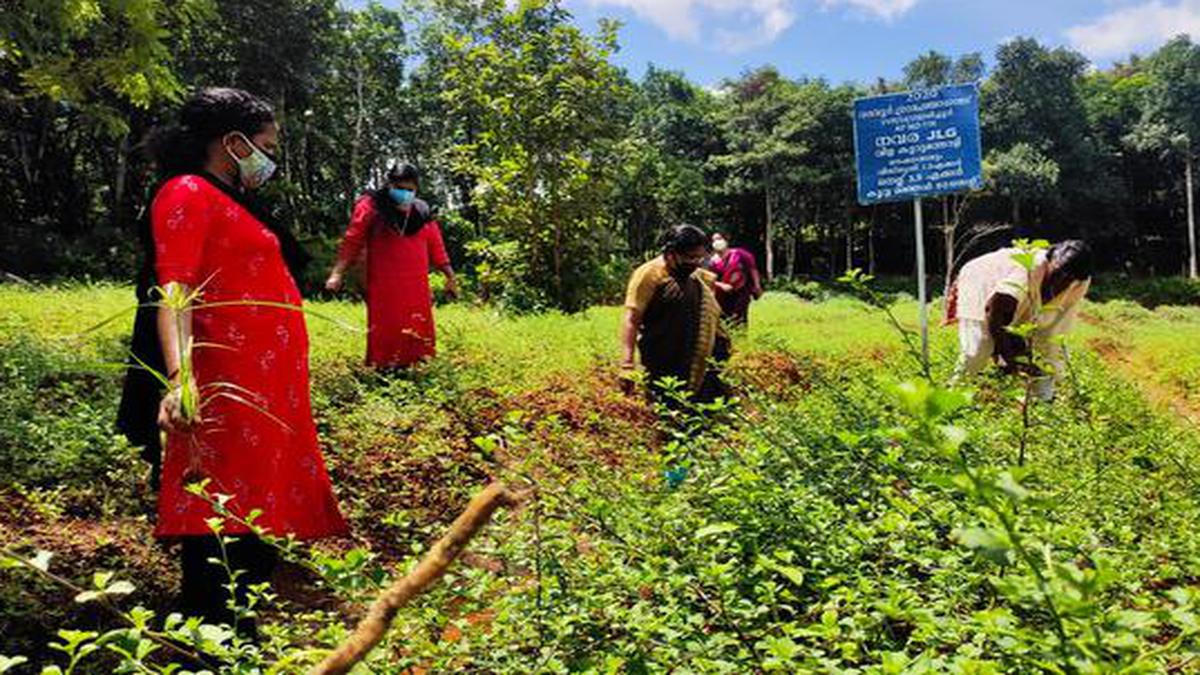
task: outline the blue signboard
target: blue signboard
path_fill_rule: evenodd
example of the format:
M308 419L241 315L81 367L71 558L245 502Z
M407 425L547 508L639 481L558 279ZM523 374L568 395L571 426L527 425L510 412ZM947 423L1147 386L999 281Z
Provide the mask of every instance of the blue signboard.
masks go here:
M973 83L861 99L854 101L854 125L859 203L866 204L901 201L978 189L983 186L981 159L978 88Z

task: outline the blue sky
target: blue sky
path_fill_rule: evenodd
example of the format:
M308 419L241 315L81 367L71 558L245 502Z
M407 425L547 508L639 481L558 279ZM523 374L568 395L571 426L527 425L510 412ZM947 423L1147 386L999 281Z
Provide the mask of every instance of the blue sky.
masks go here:
M850 80L869 82L879 76L897 78L908 61L931 48L953 55L980 50L989 60L997 45L1014 36L1030 36L1052 45L1066 45L1080 51L1102 67L1135 51L1149 51L1174 35L1186 32L1200 38L1200 0L852 0L565 0L582 27L591 28L601 16L622 20L620 64L639 77L648 63L683 71L701 85L713 85L755 66L772 63L788 76L820 76L837 83Z

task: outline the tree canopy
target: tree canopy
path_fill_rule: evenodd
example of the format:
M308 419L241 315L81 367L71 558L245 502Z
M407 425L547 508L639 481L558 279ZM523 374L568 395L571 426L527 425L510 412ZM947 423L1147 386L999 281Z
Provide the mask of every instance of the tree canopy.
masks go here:
M240 85L273 102L282 124L281 174L266 196L323 264L328 262L356 195L375 183L390 157L420 166L425 196L439 211L453 254L478 296L518 309L577 308L617 296L628 266L652 252L657 231L683 221L722 231L758 255L770 276L831 275L868 263L880 273L909 273L912 242L907 205L862 207L855 203L851 103L871 93L971 81L981 82L983 138L990 190L942 206L942 226L1008 224L1004 236L1091 237L1107 268L1173 274L1184 268L1188 180L1200 123L1200 48L1185 36L1106 70L1096 70L1077 52L1018 37L998 47L987 71L982 53L951 55L926 50L905 67L901 79L835 86L817 77L792 78L767 65L710 87L654 65L637 81L613 63L619 28L611 21L585 31L562 3L545 0L410 0L397 9L341 6L334 0L273 0L251 3L222 0L16 0L0 19L0 141L13 160L0 167L0 206L7 220L0 236L0 270L23 276L129 276L137 258L132 227L156 178L140 147L149 130L168 119L187 92L208 85Z

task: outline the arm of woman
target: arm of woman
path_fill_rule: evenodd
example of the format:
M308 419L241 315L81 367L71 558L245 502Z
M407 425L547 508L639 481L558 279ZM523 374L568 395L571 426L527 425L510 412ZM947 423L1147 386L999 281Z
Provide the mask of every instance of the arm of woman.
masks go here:
M191 375L190 365L192 340L192 304L200 299L192 297L193 289L203 286L202 269L204 245L210 226L211 186L195 176L183 176L167 184L156 197L151 210L151 222L155 252L155 273L162 290L156 319L169 389L160 406L158 421L160 426L168 431L183 428L196 421L199 403L196 384Z
M194 381L189 377L185 383L184 357L192 342L192 314L190 309L176 310L174 299L187 297L192 289L186 284L171 282L164 287L165 295L157 314L157 327L169 385L169 389L160 406L158 421L160 427L168 431L180 430L190 423L188 412L184 405L184 386L195 387Z
M442 273L445 279L445 291L451 298L458 298L459 292L456 277L449 257L445 247L439 223L431 220L425 227L428 250L432 265Z
M1001 361L1005 372L1017 372L1022 357L1028 355L1029 349L1027 340L1007 330L1015 318L1019 303L1016 297L1003 293L995 293L988 300L985 306L985 325L995 347L994 356Z
M629 376L635 366L635 355L636 343L641 317L639 311L633 308L627 307L622 320L620 332L621 354L620 366L622 373L620 381L622 391L627 394L632 394L635 387L635 380Z
M374 209L370 196L364 196L356 202L351 219L341 243L337 259L325 284L326 289L332 291L340 290L344 283L344 275L346 271L360 256L365 246L370 223L374 216Z
M635 354L636 342L640 320L640 313L635 308L626 308L621 325L620 336L621 350L621 359L620 364L623 369L632 369L635 364Z

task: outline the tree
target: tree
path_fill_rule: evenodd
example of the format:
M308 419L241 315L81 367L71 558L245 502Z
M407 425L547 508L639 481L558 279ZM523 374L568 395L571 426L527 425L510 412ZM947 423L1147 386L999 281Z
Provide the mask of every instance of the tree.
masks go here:
M1021 142L1056 163L1060 170L1060 181L1051 201L1052 205L1074 202L1106 202L1115 191L1091 137L1081 93L1082 80L1087 67L1087 60L1077 53L1064 48L1048 49L1031 39L1017 38L998 47L995 68L982 89L981 119L984 137L993 150L1008 151Z
M453 167L474 180L473 198L479 208L484 232L495 242L510 242L521 254L506 258L515 266L507 276L534 291L534 297L521 302L529 308L543 303L567 310L584 309L597 293L605 257L611 249L608 212L616 145L623 127L620 102L629 93L609 57L616 45L616 25L602 22L597 36L589 37L570 23L570 15L555 3L527 0L510 13L502 0L486 0L482 3L483 23L479 34L448 37L447 48L453 65L446 70L444 97L452 113L476 121L475 135L450 148Z
M984 169L991 188L997 193L1010 199L1012 204L1012 220L1014 227L1021 222L1021 202L1036 200L1051 194L1059 182L1060 170L1058 164L1028 143L1019 143L1007 150L994 150L986 156Z
M21 0L0 14L0 63L16 72L19 88L8 92L22 98L39 97L76 107L100 123L108 133L117 136L129 130L118 107L111 103L113 98L143 109L161 101L176 100L185 89L173 70L173 58L166 41L171 24L183 26L205 19L211 12L210 0L197 0L125 2L118 0L94 0L90 2L71 2L67 0Z
M317 81L304 112L290 119L287 131L295 138L292 179L300 193L306 222L329 223L339 231L354 197L373 181L372 171L385 167L387 158L399 156L419 165L423 154L413 147L416 126L411 98L406 92L405 67L409 52L401 14L373 3L361 11L338 11L321 60Z
M315 219L311 210L314 205L302 191L309 176L304 175L306 146L313 141L306 115L319 89L342 84L347 73L335 70L344 42L341 35L347 23L354 24L356 16L339 12L336 0L261 0L257 2L217 2L218 16L211 30L192 32L179 46L180 71L194 87L213 86L231 86L243 88L272 102L283 129L280 139L280 175L288 180L274 181L268 186L267 194L286 207L285 217L299 230L307 229ZM343 188L325 193L336 196L338 204L348 206ZM354 98L348 97L340 103L352 109ZM363 47L368 47L367 35L361 35ZM362 14L369 17L373 10L369 9ZM336 125L327 128L337 134Z
M1200 46L1195 45L1188 36L1181 36L1172 40L1150 58L1148 70L1151 80L1146 92L1143 120L1129 137L1132 146L1142 149L1156 149L1166 154L1174 154L1182 158L1184 165L1187 214L1189 278L1198 279L1194 192L1195 139L1200 139Z
M720 124L726 144L724 152L709 159L714 167L727 171L725 186L731 192L752 192L760 194L765 213L763 236L768 280L774 277L775 212L782 182L792 163L805 153L796 136L805 124L803 113L795 103L795 85L780 76L774 68L767 67L746 74L741 79L725 83L720 111Z
M626 223L627 241L632 251L639 253L651 247L658 232L667 226L681 222L704 223L711 215L705 172L705 159L715 148L719 133L713 118L713 98L710 93L687 80L682 73L664 70L651 66L641 82L634 90L629 126L619 147L619 170L613 208Z
M133 210L127 204L133 147L157 107L178 100L185 90L171 42L208 23L213 11L209 0L143 0L135 3L122 0L14 0L0 14L0 141L13 161L0 165L0 209L9 221L0 230L0 266L21 272L53 269L67 244L76 240L108 251L115 237L110 236ZM107 241L86 240L100 223L109 223ZM109 254L106 259L116 267L121 258Z
M976 51L953 59L937 51L931 50L915 59L904 67L904 86L914 89L931 88L944 85L974 82L982 78L985 71L982 55Z

